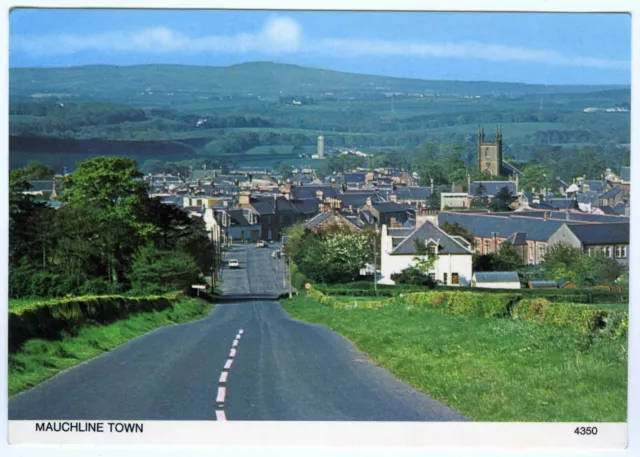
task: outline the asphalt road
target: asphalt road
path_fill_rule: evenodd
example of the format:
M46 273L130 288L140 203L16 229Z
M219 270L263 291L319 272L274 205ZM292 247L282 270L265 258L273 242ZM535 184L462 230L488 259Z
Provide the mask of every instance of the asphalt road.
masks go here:
M251 246L234 246L227 257L239 260L241 269L223 271L223 290L226 297L238 300L219 303L209 316L196 322L162 328L127 343L112 351L60 374L40 385L9 399L9 419L223 420L364 420L387 421L439 421L466 420L463 416L396 379L385 370L377 366L345 339L321 326L311 325L290 319L275 299L284 290L282 261L270 258L273 247L261 249Z

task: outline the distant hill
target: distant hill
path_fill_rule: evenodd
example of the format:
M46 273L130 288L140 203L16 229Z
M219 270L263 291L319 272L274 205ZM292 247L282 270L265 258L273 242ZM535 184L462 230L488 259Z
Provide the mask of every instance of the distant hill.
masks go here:
M72 99L81 101L92 100L122 102L129 104L144 105L151 95L165 95L161 104L181 103L191 100L230 96L256 97L305 96L314 97L325 96L328 92L339 98L382 96L393 93L408 93L428 95L497 95L516 96L540 94L571 94L617 90L628 90L628 86L539 85L504 82L426 80L357 74L269 62L253 62L223 67L206 66L162 65L112 66L98 65L60 68L10 68L10 102L39 99L50 100ZM154 96L152 104L157 105L160 101Z

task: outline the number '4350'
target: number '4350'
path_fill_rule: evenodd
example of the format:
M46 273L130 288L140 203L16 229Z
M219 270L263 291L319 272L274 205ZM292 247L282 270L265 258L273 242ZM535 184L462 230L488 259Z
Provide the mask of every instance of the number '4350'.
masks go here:
M598 431L597 427L577 427L574 432L575 434L580 435L597 435Z

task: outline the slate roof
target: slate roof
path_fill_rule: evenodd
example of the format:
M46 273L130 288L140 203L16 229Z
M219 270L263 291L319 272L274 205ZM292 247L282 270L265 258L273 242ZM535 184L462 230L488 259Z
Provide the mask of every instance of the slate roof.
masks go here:
M569 198L554 198L549 200L549 204L558 209L578 209L577 201L573 199Z
M246 218L242 209L233 209L228 211L229 216L231 220L231 226L237 226L245 227L251 225Z
M514 197L517 193L517 187L515 182L507 181L476 181L472 182L467 195L475 196L477 190L480 185L483 185L485 189L484 195L487 196L492 197L498 194L503 187L507 187L510 191Z
M598 198L599 192L594 190L590 190L577 194L576 199L577 203L589 204L587 203L596 204L598 203Z
M348 184L364 184L366 179L366 173L345 173L344 176L343 180Z
M584 245L601 245L624 244L629 244L630 235L628 221L621 223L586 224L577 225L569 224L568 227L580 241Z
M373 202L373 208L381 214L392 213L403 212L407 211L405 207L394 202Z
M251 202L251 205L259 215L271 215L275 214L274 209L272 205L263 200L257 200L259 201L255 201Z
M318 214L306 222L304 225L305 228L312 229L317 228L320 224L326 220L331 217L337 217L343 219L347 222L359 228L355 221L348 218L337 212L327 211Z
M488 283L511 282L515 282L519 283L519 277L517 272L475 272L474 277L476 283Z
M599 209L605 214L610 215L614 215L618 214L613 207L609 206L600 206Z
M407 187L399 187L391 194L395 194L399 200L423 201L428 199L431 195L431 187L426 187L411 186Z
M415 228L416 224L416 220L414 219L408 219L404 222L403 227L404 228Z
M345 207L353 206L354 207L361 207L367 204L367 198L371 197L373 203L380 201L379 197L375 194L371 195L372 194L360 193L354 194L348 193L337 195L337 198L342 202L342 206Z
M531 209L542 210L555 210L560 209L556 206L555 206L551 203L544 201L546 202L536 203L529 203L528 205Z
M625 222L629 220L620 216L600 215L585 213L580 213L553 211L547 211L550 219L559 220L565 220L567 219L573 222L590 222L594 223L611 222ZM510 217L527 217L544 218L545 211L525 211L518 213L502 213ZM498 215L495 212L494 215Z
M551 288L549 287L557 288L558 284L554 281L529 281L529 284L531 288Z
M438 254L462 254L469 255L473 252L464 247L450 236L430 222L427 221L410 233L403 241L398 244L390 254L393 255L413 255L417 254L415 247L415 241L424 242L433 240L439 243L439 247Z
M614 212L619 215L625 215L625 211L626 209L629 205L628 203L620 202L614 206Z
M313 215L317 214L319 210L319 206L321 202L318 198L310 198L309 199L297 200L292 200L293 204L298 211L302 214L307 215Z
M508 237L507 237L506 241L510 243L514 246L522 245L526 245L526 239L527 241L526 233L520 232L515 232Z
M507 237L511 235L515 232L525 233L528 240L537 241L548 241L549 237L557 231L565 221L561 220L545 220L540 218L536 218L509 216L508 217L489 215L440 212L438 216L438 224L441 225L445 222L456 223L470 231L475 237L492 238L494 231L499 238Z
M604 182L600 180L586 180L583 182L589 186L589 190L592 191L601 192L604 188L606 186L606 182Z
M631 167L622 166L620 170L620 177L623 182L630 182L631 172Z
M303 199L316 198L317 191L322 191L324 198L332 197L336 197L338 194L338 190L329 185L311 185L307 186L291 186L291 195L293 199Z
M404 228L389 228L387 233L391 236L394 237L406 237L410 235L414 230L415 232L415 227L411 228L406 228L402 227Z
M617 186L599 196L602 200L602 198L607 199L615 197L618 194L623 191L622 187L621 186Z

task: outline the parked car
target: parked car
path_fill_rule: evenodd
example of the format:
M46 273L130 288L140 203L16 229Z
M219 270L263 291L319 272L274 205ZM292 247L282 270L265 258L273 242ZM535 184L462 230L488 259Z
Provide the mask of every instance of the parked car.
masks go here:
M274 251L272 254L272 258L276 259L279 258L280 258L280 251Z
M259 240L257 243L257 247L259 248L266 247L266 243L263 240Z
M231 268L239 268L239 261L236 259L230 259L228 263L230 269Z

